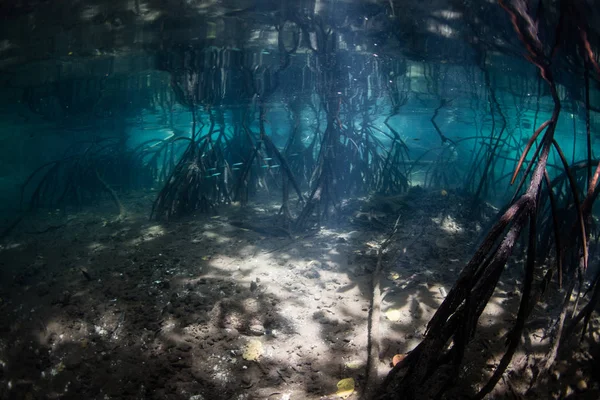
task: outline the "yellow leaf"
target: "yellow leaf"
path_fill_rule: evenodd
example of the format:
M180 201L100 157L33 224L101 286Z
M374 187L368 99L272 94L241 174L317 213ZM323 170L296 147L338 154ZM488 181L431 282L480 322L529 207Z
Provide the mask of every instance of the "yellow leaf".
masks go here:
M345 399L351 396L354 392L355 386L355 382L353 378L347 378L341 380L337 383L337 387L338 389L336 393L337 396L343 399Z
M400 310L396 309L388 309L385 314L389 321L396 322L400 320L401 318L401 314Z
M69 56L73 55L73 52L69 52L68 54Z
M201 260L202 259L204 261L205 261L209 260L209 257L207 256L202 256Z
M248 342L244 348L243 354L242 356L244 360L251 361L255 361L263 354L264 350L263 346L261 341L257 339L253 339Z

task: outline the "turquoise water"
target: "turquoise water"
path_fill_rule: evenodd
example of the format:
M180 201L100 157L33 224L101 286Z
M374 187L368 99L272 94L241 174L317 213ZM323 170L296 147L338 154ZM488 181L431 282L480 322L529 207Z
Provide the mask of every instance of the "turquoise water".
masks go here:
M282 162L272 149L262 148L260 136L265 134L287 161L303 192L313 192L326 146L335 146L331 167L357 181L335 184L338 196L401 191L412 185L464 191L500 206L514 195L509 180L531 134L550 117L552 103L547 86L540 78L538 69L526 60L508 20L492 33L480 26L480 18L501 18L502 10L496 5L486 5L477 12L445 6L413 8L414 23L402 26L403 37L391 20L410 20L388 4L301 2L283 9L267 1L247 8L248 4L188 4L189 12L184 16L136 1L132 9L117 7L112 15L109 6L83 7L79 16L96 22L79 30L103 30L108 23L112 28L105 38L112 46L93 46L101 38L50 34L54 40L35 44L12 28L26 15L39 19L40 28L55 32L47 23L66 9L45 5L38 9L11 8L7 18L0 117L2 208L5 215L36 207L80 207L107 191L93 183L95 170L118 192L160 189L174 170L190 139L209 140L201 150L203 176L227 181L212 200L214 207L228 202L240 170L254 187L266 174L271 186L279 187L285 170L275 171ZM573 164L587 159L584 86L582 76L557 66L556 71L562 108L555 135L568 161ZM404 182L392 188L379 185L391 164ZM554 149L547 168L551 179L561 174L564 168ZM43 193L34 193L56 162L60 164L49 176ZM590 115L592 138L599 125L594 111ZM470 30L483 29L477 39L497 47L478 44ZM335 144L322 142L324 134L333 131ZM593 84L590 93L592 109L599 98ZM76 183L66 192L82 189L80 194L64 193L69 178ZM251 153L258 144L258 162ZM598 145L592 140L592 159ZM50 55L39 58L40 48ZM194 18L203 23L189 25ZM488 182L477 190L482 179Z

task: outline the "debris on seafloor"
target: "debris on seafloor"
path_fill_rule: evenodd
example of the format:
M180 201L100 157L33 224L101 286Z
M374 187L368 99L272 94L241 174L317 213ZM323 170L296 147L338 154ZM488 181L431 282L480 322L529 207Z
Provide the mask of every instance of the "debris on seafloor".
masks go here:
M360 360L353 360L346 362L344 365L346 368L356 370L361 368L364 367L364 362L363 362Z
M251 339L244 347L242 356L244 360L249 361L256 361L260 358L264 351L263 345L261 341L257 339Z
M336 393L336 396L342 399L345 399L349 397L354 393L355 387L355 382L353 378L346 378L341 380L337 383L337 387L338 389Z

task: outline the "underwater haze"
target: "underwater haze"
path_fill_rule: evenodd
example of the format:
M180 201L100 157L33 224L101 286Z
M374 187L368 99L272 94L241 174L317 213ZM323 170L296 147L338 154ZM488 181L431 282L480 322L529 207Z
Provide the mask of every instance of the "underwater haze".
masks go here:
M273 399L600 398L600 291L597 217L600 168L600 9L593 0L184 0L63 1L21 0L0 3L0 399Z

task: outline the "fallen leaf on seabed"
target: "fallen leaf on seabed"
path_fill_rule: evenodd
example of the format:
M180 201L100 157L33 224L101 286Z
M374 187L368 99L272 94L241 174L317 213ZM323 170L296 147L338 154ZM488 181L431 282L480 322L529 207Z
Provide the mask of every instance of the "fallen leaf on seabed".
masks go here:
M392 365L395 366L400 362L406 357L404 354L395 354L392 360Z
M401 311L397 309L388 309L385 314L388 320L389 320L393 322L398 322L401 318Z
M244 348L242 356L244 360L249 361L256 361L263 354L264 350L263 346L261 341L257 339L253 339L248 342Z
M353 378L347 378L340 380L337 384L338 389L336 393L337 396L342 399L345 399L349 397L354 393L355 387L355 382Z

